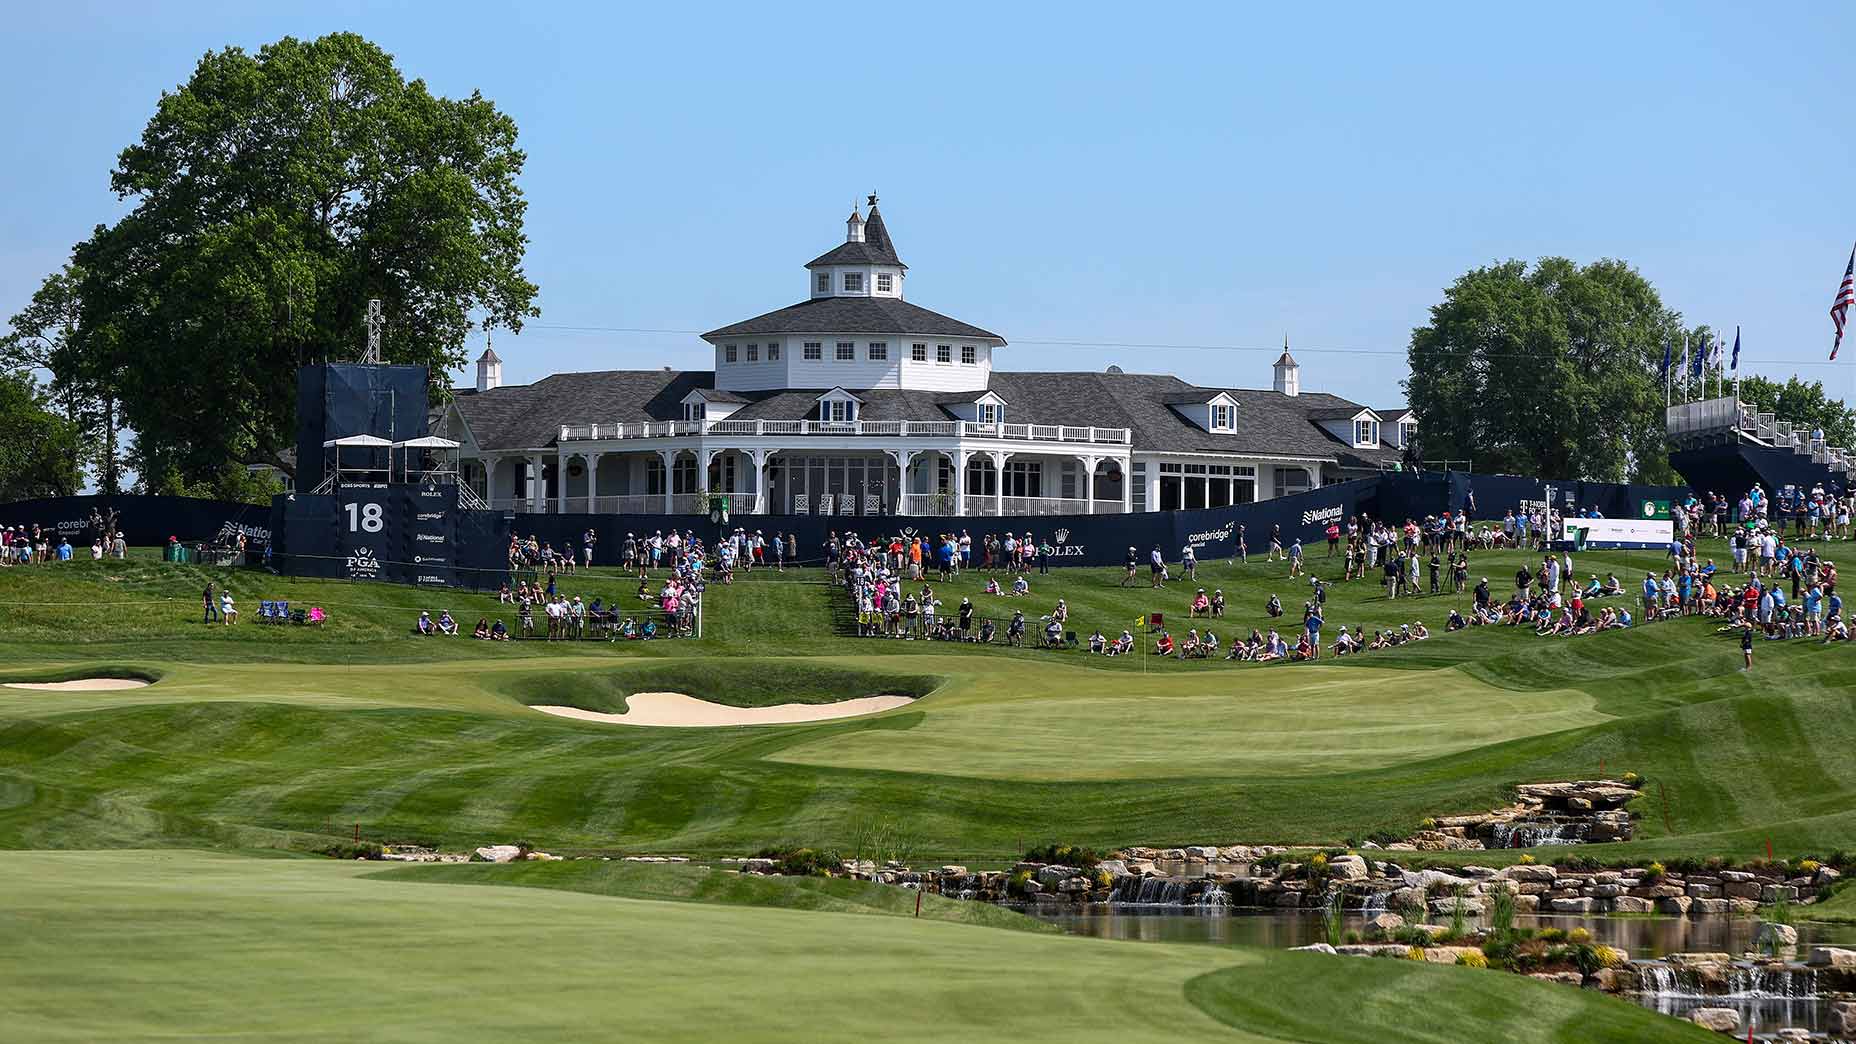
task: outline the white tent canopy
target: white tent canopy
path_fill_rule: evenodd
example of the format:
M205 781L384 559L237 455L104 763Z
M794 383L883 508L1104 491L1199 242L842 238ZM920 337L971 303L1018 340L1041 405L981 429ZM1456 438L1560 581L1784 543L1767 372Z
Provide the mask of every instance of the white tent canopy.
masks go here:
M427 436L396 442L391 444L393 448L432 448L455 449L461 446L459 442L436 436Z
M363 434L358 434L325 441L322 445L326 448L355 447L365 447L388 448L394 445L390 440L376 436Z

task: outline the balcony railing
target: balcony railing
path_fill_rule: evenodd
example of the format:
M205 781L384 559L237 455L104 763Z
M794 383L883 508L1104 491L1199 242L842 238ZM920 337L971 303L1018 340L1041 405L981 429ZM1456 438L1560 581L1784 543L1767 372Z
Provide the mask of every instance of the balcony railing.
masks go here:
M690 436L769 437L802 436L948 438L987 439L1091 445L1130 445L1130 429L1085 426L985 423L962 421L878 421L740 420L721 419L697 421L661 421L560 425L560 442L607 440L655 439Z

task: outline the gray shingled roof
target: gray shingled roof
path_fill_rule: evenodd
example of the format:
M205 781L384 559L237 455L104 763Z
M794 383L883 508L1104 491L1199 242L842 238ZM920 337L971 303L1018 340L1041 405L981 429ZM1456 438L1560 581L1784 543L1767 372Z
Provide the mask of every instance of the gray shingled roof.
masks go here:
M861 264L889 265L907 269L906 265L901 262L878 209L873 205L864 226L864 242L845 242L808 263L807 268L828 265Z
M896 298L874 297L819 297L713 330L702 335L705 339L774 334L825 333L942 336L1003 341L999 335Z
M1263 390L1199 388L1170 375L994 371L989 389L1009 402L1006 419L1013 423L1084 425L1132 428L1134 447L1140 451L1278 456L1336 460L1343 469L1370 469L1400 456L1396 449L1356 450L1312 421L1311 413L1337 412L1348 417L1363 407L1325 392L1293 396ZM508 386L458 398L456 403L479 446L487 450L512 450L553 446L562 423L604 423L680 419L681 401L692 389L713 387L713 372L652 370L558 374L531 385ZM944 392L893 389L856 389L867 420L945 420L953 417L948 408L960 399ZM815 415L817 400L828 388L722 393L744 400L731 419L801 419ZM1214 435L1185 420L1166 400L1202 401L1222 390L1237 402L1235 432Z

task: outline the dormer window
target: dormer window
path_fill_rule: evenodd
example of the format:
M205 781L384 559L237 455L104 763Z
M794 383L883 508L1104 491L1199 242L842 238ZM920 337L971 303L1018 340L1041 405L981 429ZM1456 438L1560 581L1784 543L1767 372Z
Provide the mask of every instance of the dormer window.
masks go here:
M766 346L766 357L768 362L776 362L780 361L781 346L779 342L769 342Z
M864 277L862 273L854 272L846 272L843 277L843 288L846 293L861 293L864 289Z
M835 357L837 361L855 361L855 342L837 342L835 348Z
M911 361L918 363L925 363L927 360L927 345L924 343L914 343L911 347Z
M1227 405L1215 404L1211 406L1210 422L1212 431L1231 431L1234 427L1235 407Z
M945 365L952 363L952 347L949 345L936 345L936 363Z
M961 362L965 365L975 365L977 358L977 351L975 346L969 345L963 345L961 349Z
M1377 421L1362 418L1354 421L1354 443L1356 447L1369 447L1376 446L1379 441L1379 425Z
M1401 446L1410 446L1416 437L1417 423L1410 421L1400 423L1400 440Z
M849 423L856 421L856 408L857 404L853 401L841 399L820 401L820 420L825 422L840 423Z
M706 411L706 404L701 401L685 403L683 407L684 421L701 421L705 419Z
M752 363L759 361L759 346L756 344L748 344L746 347L746 361Z
M893 292L893 277L891 273L883 272L876 275L876 289L878 293L889 293Z
M807 361L822 361L822 342L803 342L803 359Z
M733 344L724 345L724 361L727 363L735 363L737 360L737 346Z
M978 417L980 423L989 425L1001 423L1003 416L1003 407L995 404L983 403L978 406Z
M820 272L816 274L815 281L816 292L822 294L826 294L830 292L831 288L831 276L829 272Z
M870 342L867 347L868 359L872 361L887 361L887 342Z

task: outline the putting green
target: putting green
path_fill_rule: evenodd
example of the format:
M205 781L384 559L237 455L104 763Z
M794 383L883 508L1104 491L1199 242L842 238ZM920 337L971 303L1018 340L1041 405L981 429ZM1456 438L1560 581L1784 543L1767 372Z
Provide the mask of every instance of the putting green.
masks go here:
M1517 692L1474 681L1455 669L1423 671L1311 666L1227 673L1110 675L1050 664L1027 676L1007 671L968 677L920 705L922 721L907 731L868 731L840 734L785 748L772 759L797 764L923 772L1002 779L1075 780L1207 775L1284 777L1396 765L1608 720L1586 692L1563 689Z

